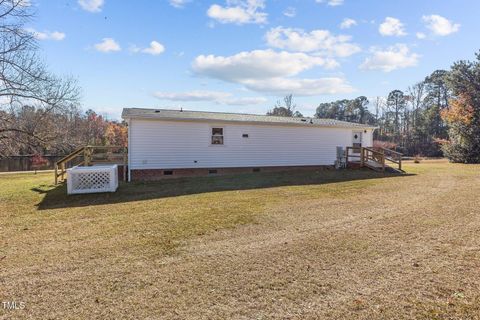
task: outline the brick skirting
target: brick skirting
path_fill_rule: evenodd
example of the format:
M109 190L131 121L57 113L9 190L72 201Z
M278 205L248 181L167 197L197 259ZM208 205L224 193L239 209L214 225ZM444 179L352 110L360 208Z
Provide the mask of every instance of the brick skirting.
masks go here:
M260 172L269 172L292 171L304 171L327 170L335 169L333 166L278 166L274 167L258 167L256 168L252 167L230 168L199 168L177 169L131 169L131 181L154 181L164 179L168 179L186 177L210 176Z

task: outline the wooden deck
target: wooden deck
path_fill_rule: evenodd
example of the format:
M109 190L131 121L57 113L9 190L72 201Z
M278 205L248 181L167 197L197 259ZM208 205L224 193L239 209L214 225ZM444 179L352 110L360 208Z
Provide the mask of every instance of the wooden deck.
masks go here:
M91 166L97 164L115 164L123 166L123 178L126 182L127 176L126 170L127 164L127 148L119 146L86 146L75 150L75 151L56 162L54 171L55 177L55 184L58 184L58 182L65 181L66 177L66 170L71 167L76 166Z
M347 166L354 167L366 167L376 171L384 171L403 172L402 167L402 154L392 150L384 148L370 148L362 147L358 148L354 147L346 147L346 160Z

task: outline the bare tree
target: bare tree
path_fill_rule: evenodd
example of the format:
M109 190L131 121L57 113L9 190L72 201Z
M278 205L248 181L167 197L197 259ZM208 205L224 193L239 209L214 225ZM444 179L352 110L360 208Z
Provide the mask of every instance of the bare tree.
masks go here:
M76 81L71 78L61 78L50 73L37 54L37 43L32 34L25 30L25 23L34 17L32 9L27 0L0 0L0 157L17 152L21 149L36 149L42 146L44 147L58 135L58 126L62 125L55 122L55 115L76 112L79 99L79 89Z
M425 95L425 84L423 81L415 84L415 85L408 87L407 92L408 97L409 97L408 101L411 107L412 113L412 126L417 127L419 115L424 103Z
M295 111L295 110L297 106L293 101L293 96L294 95L290 94L286 96L285 96L283 100L283 102L279 101L277 101L277 102L273 109L267 112L267 115L273 116L292 117L303 117L303 116L299 111Z

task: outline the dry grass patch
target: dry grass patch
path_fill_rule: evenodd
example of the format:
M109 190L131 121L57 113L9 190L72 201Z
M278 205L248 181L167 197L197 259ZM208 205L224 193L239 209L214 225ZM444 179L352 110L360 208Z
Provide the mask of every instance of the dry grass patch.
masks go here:
M124 184L116 194L66 197L64 187L53 188L50 174L0 176L0 300L26 302L26 309L19 311L0 311L0 318L116 319L120 318L139 319L208 319L278 319L356 318L365 319L477 319L480 312L480 211L476 197L480 192L480 166L454 165L444 161L423 160L420 164L406 163L407 176L386 176L368 171L335 171L251 174L228 177L210 177L142 184Z

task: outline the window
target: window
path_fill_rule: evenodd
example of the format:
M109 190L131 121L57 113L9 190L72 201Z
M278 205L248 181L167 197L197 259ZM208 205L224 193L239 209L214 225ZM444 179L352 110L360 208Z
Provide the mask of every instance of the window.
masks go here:
M212 132L211 143L213 145L223 145L224 143L223 128L212 128Z
M164 170L163 173L163 175L173 175L173 171L171 170Z
M219 172L215 169L211 169L207 171L209 172L207 173L212 174L216 174Z

